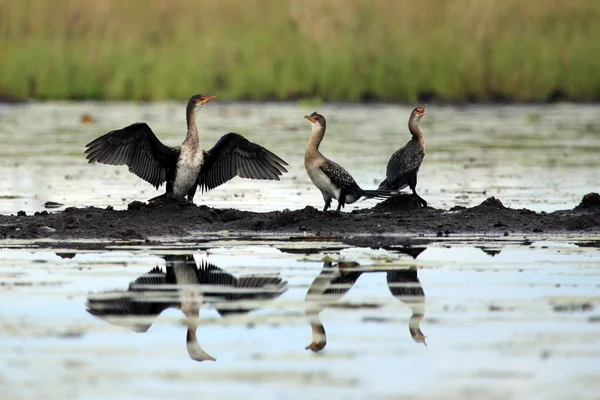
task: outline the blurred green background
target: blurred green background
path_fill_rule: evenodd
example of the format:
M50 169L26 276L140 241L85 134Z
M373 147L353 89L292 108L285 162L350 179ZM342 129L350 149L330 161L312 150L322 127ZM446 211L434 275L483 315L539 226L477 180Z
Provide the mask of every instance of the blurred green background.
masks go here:
M217 94L220 100L282 100L315 99L330 101L412 101L432 99L452 102L475 101L539 101L556 100L591 101L600 99L600 0L261 0L0 0L0 97L7 99L124 99L143 100L186 99L194 92Z

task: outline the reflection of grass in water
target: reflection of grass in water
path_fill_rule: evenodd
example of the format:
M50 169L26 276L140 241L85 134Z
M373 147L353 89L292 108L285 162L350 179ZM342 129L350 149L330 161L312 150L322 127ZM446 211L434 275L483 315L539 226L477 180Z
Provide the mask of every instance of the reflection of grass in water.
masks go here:
M215 93L222 99L283 99L316 98L332 100L390 99L416 101L420 95L433 94L444 100L544 100L557 93L580 99L599 98L600 92L600 57L589 56L600 52L600 41L589 38L600 37L600 3L594 0L554 1L550 0L450 1L424 0L418 3L403 0L341 1L327 0L186 1L49 0L25 1L0 0L0 45L3 61L0 65L0 94L14 97L140 99L187 98L193 92Z

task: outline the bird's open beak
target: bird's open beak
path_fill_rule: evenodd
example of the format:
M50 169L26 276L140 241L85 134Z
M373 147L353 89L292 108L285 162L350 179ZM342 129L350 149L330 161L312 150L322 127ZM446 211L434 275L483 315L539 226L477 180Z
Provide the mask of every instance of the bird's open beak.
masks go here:
M425 109L427 105L428 104L424 104L420 109L418 113L419 117L420 116L426 115Z
M316 119L310 116L304 116L304 118L308 120L312 123L316 123Z
M200 104L204 104L207 103L216 98L216 96L204 96L206 97L202 97L201 101L200 99Z

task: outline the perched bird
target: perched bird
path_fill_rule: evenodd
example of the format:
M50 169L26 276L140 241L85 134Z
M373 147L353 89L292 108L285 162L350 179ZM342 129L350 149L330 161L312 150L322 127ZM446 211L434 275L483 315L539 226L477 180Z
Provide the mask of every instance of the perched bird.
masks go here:
M278 180L282 173L287 172L285 168L286 162L268 150L236 133L227 133L208 151L200 148L196 118L197 112L202 106L216 97L197 94L190 98L186 109L187 127L187 135L181 146L171 147L164 145L155 135L146 123L136 123L119 130L112 131L87 144L85 152L90 163L97 162L113 165L127 165L129 170L158 189L166 181L166 193L153 199L166 197L181 200L187 196L187 201L192 203L198 185L203 192L215 188L237 176L254 179Z
M392 155L388 163L386 173L386 178L379 186L378 190L389 190L398 191L408 186L419 200L420 204L424 207L427 207L427 202L416 193L417 179L417 175L425 155L425 149L424 136L418 123L425 114L425 106L415 108L411 113L408 124L409 130L412 135L412 139L407 144Z
M90 314L103 319L110 323L128 328L136 332L146 332L152 324L154 319L166 309L174 307L180 309L185 315L187 324L186 345L190 358L196 361L216 360L201 348L197 339L197 331L199 311L205 301L211 303L221 316L246 313L257 308L257 301L264 301L276 298L286 291L287 282L274 274L245 276L237 278L210 263L202 261L198 267L192 255L165 255L166 271L158 267L153 268L150 272L141 276L131 283L127 291L116 291L88 295L87 310ZM138 318L122 318L134 316Z
M344 205L353 203L363 197L370 198L386 198L392 196L393 192L386 190L365 190L361 189L350 174L342 167L338 164L328 159L321 154L319 150L319 146L324 136L326 128L326 119L315 111L309 116L304 118L311 122L312 128L312 134L305 152L304 164L307 172L311 180L321 192L325 203L323 212L328 210L331 203L331 199L335 198L338 202L336 212L340 213L340 210Z

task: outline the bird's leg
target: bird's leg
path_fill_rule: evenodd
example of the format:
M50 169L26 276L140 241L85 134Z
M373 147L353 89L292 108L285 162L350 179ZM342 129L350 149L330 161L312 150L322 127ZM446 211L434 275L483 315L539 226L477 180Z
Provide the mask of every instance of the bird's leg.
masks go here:
M337 216L341 215L341 208L345 206L345 199L346 195L344 190L342 190L339 197L338 201L338 205L336 211Z
M422 197L417 194L416 190L413 189L413 194L418 198L421 205L425 208L427 207L427 201L422 198Z
M325 213L329 208L331 204L331 200L330 198L325 200L325 204L323 209L322 212Z
M427 207L427 201L426 201L421 197L417 194L416 190L417 180L417 175L415 171L414 176L410 178L408 183L411 190L413 194L414 195L419 199L419 203L424 207Z
M197 189L197 185L195 183L189 190L187 194L187 199L188 203L192 204L195 193Z
M148 203L162 203L167 200L170 199L170 193L166 192L164 194L157 196L148 200Z

